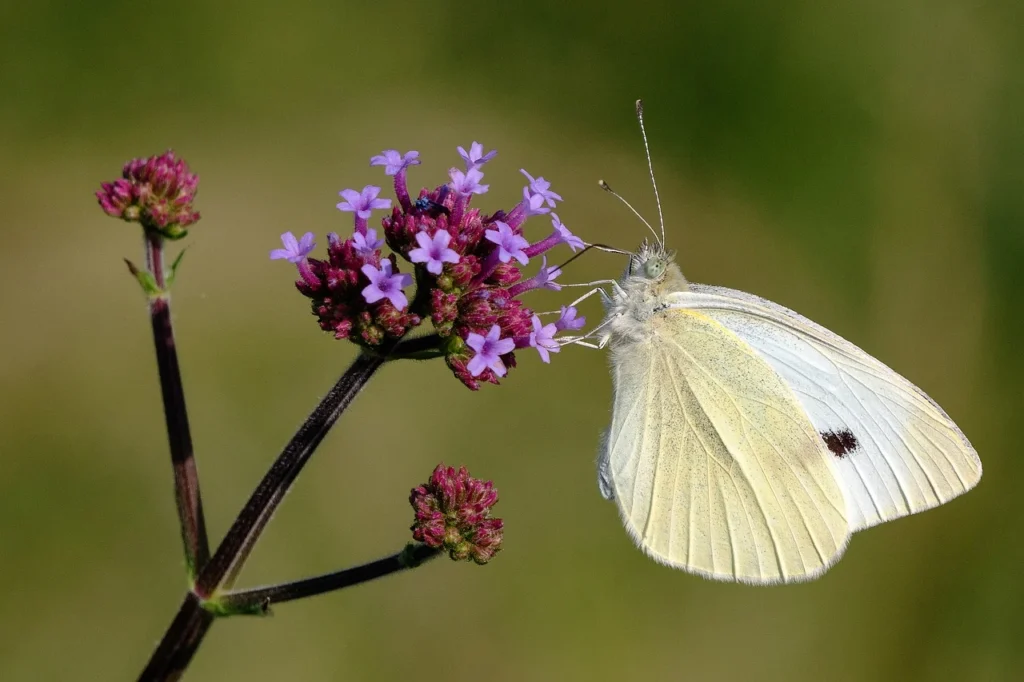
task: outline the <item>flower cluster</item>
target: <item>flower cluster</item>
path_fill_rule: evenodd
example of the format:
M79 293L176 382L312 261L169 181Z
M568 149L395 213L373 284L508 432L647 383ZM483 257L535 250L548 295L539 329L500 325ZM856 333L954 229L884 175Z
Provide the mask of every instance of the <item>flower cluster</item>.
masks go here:
M453 560L472 560L478 564L487 563L499 551L503 536L503 520L490 517L491 509L498 501L498 494L492 483L471 477L464 466L457 470L442 463L437 466L427 483L411 491L410 502L415 512L415 521L411 528L414 539L434 548L443 548Z
M284 248L271 252L271 258L287 259L299 268L298 290L311 300L312 310L322 329L371 349L398 340L429 317L440 340L437 349L456 376L473 391L483 382L497 383L516 362L514 350L533 347L545 363L560 347L554 336L561 331L581 329L585 320L571 307L563 307L558 319L547 324L521 301L521 295L540 288L559 290L560 268L548 265L546 252L563 243L575 251L585 246L552 211L561 199L546 179L521 171L529 183L522 189L522 200L510 210L486 215L471 206L471 197L488 192L481 168L495 156L496 150L485 153L481 144L475 141L468 150L457 148L466 168L450 168L449 181L432 190L422 189L414 200L407 188L407 169L420 163L418 151L387 150L371 158L370 166L383 166L386 174L392 177L397 204L379 197L382 188L370 184L360 191L345 189L337 209L354 215L354 233L347 239L329 233L326 259L307 258L316 244L310 232L298 240L289 232L282 235ZM546 216L552 226L549 235L533 243L524 236L524 223L536 216ZM380 223L381 233L368 225L373 210L390 209ZM539 256L541 268L532 276L524 276L522 268ZM412 274L400 271L399 258L411 264ZM393 253L384 257L382 247L386 244ZM405 292L415 281L415 294Z
M200 214L191 207L197 191L198 176L190 171L185 161L177 158L173 151L169 150L164 154L143 159L135 159L126 163L123 169L122 178L111 182L101 183L101 189L96 192L99 204L108 215L130 222L139 222L148 230L156 230L169 239L178 239L185 236L188 226L198 221Z

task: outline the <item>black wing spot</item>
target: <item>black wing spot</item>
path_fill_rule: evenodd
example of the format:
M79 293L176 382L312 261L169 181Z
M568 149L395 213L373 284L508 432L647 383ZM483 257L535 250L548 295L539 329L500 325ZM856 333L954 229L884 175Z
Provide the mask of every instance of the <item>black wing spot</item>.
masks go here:
M848 428L843 430L822 432L820 434L829 450L838 458L842 459L846 455L851 453L858 448L859 443L855 435Z

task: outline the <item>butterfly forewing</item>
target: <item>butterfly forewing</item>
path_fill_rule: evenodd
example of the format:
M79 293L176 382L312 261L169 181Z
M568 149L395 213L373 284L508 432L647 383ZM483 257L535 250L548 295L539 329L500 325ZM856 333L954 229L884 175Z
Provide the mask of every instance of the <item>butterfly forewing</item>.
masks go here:
M728 328L758 352L789 385L832 454L847 500L852 531L934 507L971 489L981 477L981 462L965 436L936 403L917 387L851 343L790 310L769 301L739 291L694 284L689 292L673 295L673 304L707 315Z
M761 583L805 580L818 575L841 555L849 535L844 498L827 447L792 392L767 362L737 336L710 317L691 311L669 308L648 321L650 333L644 340L612 343L615 392L612 423L605 441L600 475L616 500L627 529L647 553L664 563L713 578Z

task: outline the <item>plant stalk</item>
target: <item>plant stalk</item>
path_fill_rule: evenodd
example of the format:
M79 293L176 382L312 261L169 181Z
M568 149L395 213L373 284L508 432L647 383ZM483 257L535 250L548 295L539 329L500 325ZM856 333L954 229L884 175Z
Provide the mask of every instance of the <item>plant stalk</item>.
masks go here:
M150 296L149 308L174 478L175 497L190 583L195 579L210 557L209 545L203 510L197 469L176 348L164 262L164 239L157 232L145 235L146 259L149 270L161 292Z
M244 613L266 613L271 605L319 595L343 589L415 567L440 555L441 550L421 544L411 544L401 551L383 558L357 566L326 574L283 584L226 593L216 598L217 605L229 614Z

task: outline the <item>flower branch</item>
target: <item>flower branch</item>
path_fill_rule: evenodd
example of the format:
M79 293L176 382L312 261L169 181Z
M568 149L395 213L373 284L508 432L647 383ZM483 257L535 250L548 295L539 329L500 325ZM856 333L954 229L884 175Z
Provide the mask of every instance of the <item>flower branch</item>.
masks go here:
M328 431L379 367L385 362L385 357L361 353L343 374L302 425L272 465L241 511L210 560L200 573L193 589L185 597L177 615L168 628L139 679L144 680L175 680L184 670L202 642L218 609L207 607L217 592L230 588L269 520L300 472Z
M104 212L129 222L138 222L142 226L147 269L141 270L127 260L129 269L147 294L174 479L175 498L189 579L193 580L209 558L209 546L201 498L198 475L173 330L169 289L181 258L180 254L168 270L165 264L164 243L169 239L179 239L187 234L186 228L200 219L199 213L191 207L198 185L198 176L190 172L187 164L169 151L162 155L130 161L124 166L121 178L111 183L103 183L96 195Z
M263 529L300 472L336 421L385 360L383 356L372 356L362 352L353 362L309 416L280 454L257 487L229 530L205 569L201 573L195 587L196 593L205 599L212 596L216 590L230 587Z
M148 258L156 284L164 293L149 297L149 307L174 477L175 497L190 580L194 579L209 559L210 553L200 491L199 480L178 360L170 306L170 296L165 290L167 285L163 262L163 239L159 234L146 235Z
M357 566L302 580L265 587L227 592L212 599L206 608L222 615L249 614L266 614L271 605L328 593L363 583L398 572L417 567L442 554L442 550L423 544L410 544L402 550L389 556Z
M138 678L138 682L172 682L179 679L187 668L215 618L215 614L203 607L203 603L195 593L189 591L183 601L165 636L160 642Z

